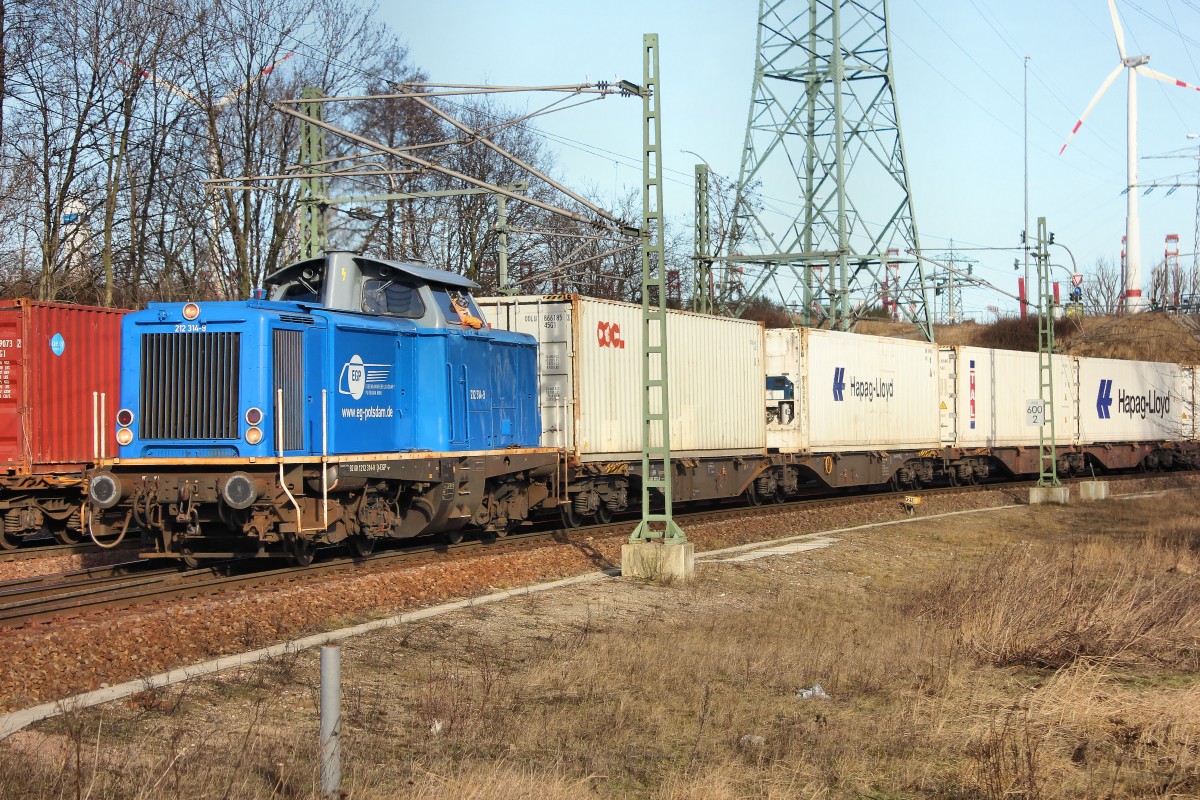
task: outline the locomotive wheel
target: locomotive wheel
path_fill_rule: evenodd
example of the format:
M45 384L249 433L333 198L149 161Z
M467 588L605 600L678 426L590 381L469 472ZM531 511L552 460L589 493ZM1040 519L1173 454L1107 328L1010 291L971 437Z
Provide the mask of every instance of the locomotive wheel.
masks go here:
M290 551L291 561L297 566L303 567L312 564L315 557L316 550L315 546L310 540L299 538L294 538L290 546Z
M350 550L356 557L365 558L371 555L375 548L376 540L366 535L353 535L347 538L347 544Z

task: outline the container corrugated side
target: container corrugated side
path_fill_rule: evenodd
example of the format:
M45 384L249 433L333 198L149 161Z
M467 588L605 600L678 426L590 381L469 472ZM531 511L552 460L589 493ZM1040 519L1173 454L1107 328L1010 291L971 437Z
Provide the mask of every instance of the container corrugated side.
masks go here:
M1084 443L1125 442L1175 440L1184 438L1190 421L1185 422L1185 414L1190 414L1186 400L1192 389L1186 368L1174 363L1130 361L1082 357L1078 360L1080 403L1080 440Z
M803 377L803 392L797 416L801 426L800 450L812 452L843 452L886 449L923 449L940 447L938 407L938 346L925 342L812 329L801 330L803 352L801 363L795 366Z
M640 305L575 296L479 298L480 307L495 326L533 334L541 344L540 368L544 426L543 445L560 447L561 434L552 431L558 419L567 419L575 425L568 442L581 460L626 460L640 457L644 420L642 406L642 334ZM762 329L761 323L673 311L667 313L671 446L674 455L747 454L762 452L765 447L763 394ZM569 360L570 381L563 381L564 360Z
M18 300L0 302L0 465L13 472L46 472L77 467L92 461L102 435L109 455L116 452L114 420L119 396L120 325L124 310ZM97 421L100 394L104 395L105 409L101 425Z
M533 295L476 298L487 322L498 329L528 334L538 341L538 393L542 424L540 443L543 447L556 447L575 454L575 425L576 409L574 361L576 306L571 296L549 296Z
M1038 353L960 346L941 348L941 410L943 443L964 448L1018 446L1037 446L1040 441L1040 427L1030 423L1030 403L1040 405L1040 362ZM1075 443L1078 433L1078 392L1074 358L1057 354L1053 359L1054 420L1056 440L1061 444Z

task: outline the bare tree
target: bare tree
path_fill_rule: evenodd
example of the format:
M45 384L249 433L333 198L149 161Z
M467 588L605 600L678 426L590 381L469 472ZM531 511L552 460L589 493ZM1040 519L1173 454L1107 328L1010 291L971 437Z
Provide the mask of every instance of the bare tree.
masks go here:
M1098 258L1085 279L1083 286L1085 306L1090 313L1100 315L1117 313L1123 289L1120 273L1110 259Z

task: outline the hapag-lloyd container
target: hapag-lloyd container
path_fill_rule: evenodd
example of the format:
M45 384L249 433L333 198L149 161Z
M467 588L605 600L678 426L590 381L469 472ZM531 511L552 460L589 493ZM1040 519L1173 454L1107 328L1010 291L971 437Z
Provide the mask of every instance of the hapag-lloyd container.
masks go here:
M1040 362L1038 353L959 346L940 348L942 442L946 445L967 448L1012 446L1037 446L1040 441L1040 418L1035 411L1040 408ZM1078 434L1078 394L1074 357L1056 354L1053 358L1054 432L1058 444L1075 444Z
M932 343L815 329L775 329L766 331L766 369L769 447L784 452L846 452L891 449L922 449L939 447L937 346Z
M1173 363L1129 361L1078 357L1080 438L1083 443L1157 441L1190 438L1193 434L1192 407L1193 380L1187 368Z
M498 328L530 334L539 342L539 390L543 429L541 445L563 448L582 461L625 460L641 457L644 419L642 407L642 313L640 305L571 295L476 298L488 321ZM672 456L761 453L765 446L763 399L762 325L756 322L668 310L667 319L671 446Z
M121 318L127 311L20 299L0 301L0 473L21 474L74 470L95 459L103 435L108 456L116 453L113 424L119 396L119 354ZM104 417L100 424L100 395L104 395Z

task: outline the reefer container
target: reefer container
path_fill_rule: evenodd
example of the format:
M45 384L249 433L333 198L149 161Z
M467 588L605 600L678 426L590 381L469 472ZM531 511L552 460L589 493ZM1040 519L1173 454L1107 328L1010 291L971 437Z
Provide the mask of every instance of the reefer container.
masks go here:
M845 452L892 449L922 449L939 447L937 347L933 343L814 329L779 329L766 331L766 371L768 418L768 446L781 452Z
M1080 404L1080 438L1083 443L1124 442L1174 440L1185 438L1190 434L1192 382L1187 369L1175 363L1130 361L1082 357L1078 360Z
M941 424L943 445L965 448L1017 446L1037 446L1040 441L1040 416L1034 412L1040 405L1040 362L1038 353L960 346L940 348ZM1060 444L1074 444L1078 439L1078 392L1074 358L1056 354L1053 358L1053 410L1056 441Z
M78 469L95 458L102 437L110 454L115 452L113 421L119 396L119 364L120 322L125 310L19 300L0 301L0 468L10 474L39 473ZM100 408L103 401L104 413L101 421Z
M642 311L640 305L571 295L476 298L488 321L497 328L534 335L539 345L539 391L543 430L541 445L563 449L581 461L624 460L641 457L644 420L642 408ZM765 446L763 400L762 323L668 310L667 321L671 448L673 455L738 454L762 453Z

